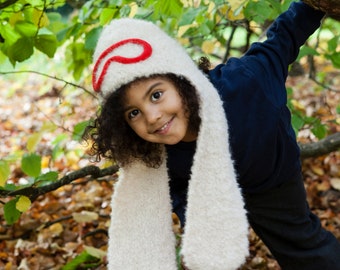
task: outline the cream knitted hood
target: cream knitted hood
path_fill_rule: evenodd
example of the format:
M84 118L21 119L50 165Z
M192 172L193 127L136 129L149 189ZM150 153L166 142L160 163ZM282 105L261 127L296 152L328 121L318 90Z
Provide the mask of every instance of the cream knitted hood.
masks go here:
M132 81L137 78L155 74L172 73L183 76L195 86L201 102L200 107L201 127L198 135L196 152L194 158L189 185L185 232L182 239L182 253L186 266L191 270L218 270L237 269L244 261L248 253L248 225L241 192L237 184L228 142L228 127L221 101L215 88L198 68L180 45L152 23L134 19L113 20L102 32L94 54L93 84L95 91L107 96L119 87ZM109 270L177 270L175 244L175 238L172 231L171 202L169 191L169 180L165 161L159 169L148 168L141 162L137 161L121 169L120 176L112 198L112 211L108 250Z

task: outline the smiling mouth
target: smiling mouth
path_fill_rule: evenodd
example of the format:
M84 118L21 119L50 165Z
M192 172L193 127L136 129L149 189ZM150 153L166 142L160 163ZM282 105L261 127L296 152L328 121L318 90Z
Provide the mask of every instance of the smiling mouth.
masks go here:
M169 129L172 122L173 118L171 120L164 124L161 128L156 130L155 133L159 134L163 134L167 133L167 132Z

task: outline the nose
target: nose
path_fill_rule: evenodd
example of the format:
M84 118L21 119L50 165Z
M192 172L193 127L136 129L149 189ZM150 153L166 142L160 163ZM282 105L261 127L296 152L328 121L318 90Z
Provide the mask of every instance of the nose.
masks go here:
M150 106L146 112L145 113L145 118L147 122L147 123L151 125L157 123L158 120L161 119L162 115L161 111L155 106Z

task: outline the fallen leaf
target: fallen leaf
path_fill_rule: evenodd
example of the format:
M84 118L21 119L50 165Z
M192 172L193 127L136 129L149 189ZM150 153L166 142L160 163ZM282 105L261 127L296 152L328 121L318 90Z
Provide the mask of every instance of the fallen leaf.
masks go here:
M51 235L51 237L56 237L60 235L63 231L63 227L61 223L54 223L56 224L52 224L49 228L49 231Z
M72 215L74 219L75 220L79 223L82 223L91 222L98 219L98 217L99 217L97 213L88 211L82 211L79 213L73 213Z
M330 178L330 183L332 187L333 188L339 191L340 191L340 178L332 178L331 180Z
M84 246L84 248L87 252L89 254L93 256L94 257L98 258L102 258L106 256L107 254L108 253L104 251L100 249L99 249L89 246Z
M321 183L317 184L317 190L320 191L325 191L330 189L330 185L328 181L322 181Z
M322 167L316 165L312 165L311 168L312 171L316 174L320 176L324 175L325 174L324 171Z

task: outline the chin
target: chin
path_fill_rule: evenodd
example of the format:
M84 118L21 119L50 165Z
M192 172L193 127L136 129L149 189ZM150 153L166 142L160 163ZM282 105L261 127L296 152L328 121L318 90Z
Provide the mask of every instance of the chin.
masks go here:
M180 142L182 140L178 139L172 139L174 140L170 140L166 142L164 142L164 144L169 145L174 145Z

